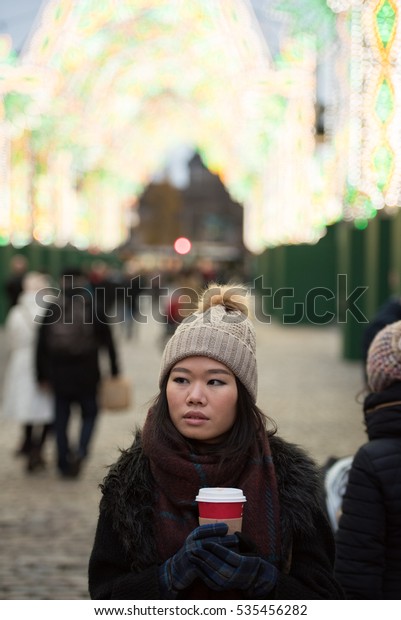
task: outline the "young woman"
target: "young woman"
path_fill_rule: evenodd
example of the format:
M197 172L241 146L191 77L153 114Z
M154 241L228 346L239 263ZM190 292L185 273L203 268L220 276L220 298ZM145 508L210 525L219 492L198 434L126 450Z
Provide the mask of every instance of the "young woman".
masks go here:
M103 484L98 525L89 565L89 589L92 599L343 599L342 591L333 577L334 546L331 530L321 505L322 492L316 466L303 451L277 437L274 429L267 430L268 420L256 405L257 373L255 331L249 318L245 287L210 285L201 299L199 309L181 323L165 347L159 379L160 392L149 412L142 431L137 431L132 445L111 468ZM240 487L246 496L242 533L228 534L224 523L199 526L195 497L200 487Z

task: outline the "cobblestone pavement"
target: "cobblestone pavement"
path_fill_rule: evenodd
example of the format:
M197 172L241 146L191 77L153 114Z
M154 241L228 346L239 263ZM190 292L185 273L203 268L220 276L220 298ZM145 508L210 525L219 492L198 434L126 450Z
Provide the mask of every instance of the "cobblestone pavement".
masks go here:
M81 600L89 598L87 587L87 566L96 524L100 494L98 487L108 466L118 457L119 449L130 445L134 425L141 424L149 401L156 393L160 354L160 327L155 324L142 325L131 340L127 339L121 325L113 326L124 372L132 381L134 393L133 408L127 412L114 414L105 412L101 413L88 464L79 479L67 481L59 479L54 468L53 442L49 442L47 455L48 467L39 474L27 474L21 461L13 454L19 439L20 427L0 417L0 536L1 544L0 567L0 600ZM342 456L353 452L365 440L360 406L355 396L361 389L361 371L359 363L342 361L340 351L340 334L336 327L320 328L258 324L257 328L259 368L259 406L277 421L280 435L303 446L322 464L329 455ZM0 357L0 380L3 376L5 359ZM0 344L4 334L0 330Z

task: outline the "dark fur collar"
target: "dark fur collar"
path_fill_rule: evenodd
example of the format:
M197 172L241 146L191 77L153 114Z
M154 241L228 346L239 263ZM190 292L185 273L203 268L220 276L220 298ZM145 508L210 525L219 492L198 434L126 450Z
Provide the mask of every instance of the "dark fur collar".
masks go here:
M114 528L118 531L127 551L132 558L132 568L142 569L156 560L156 552L153 544L152 525L152 508L153 494L152 479L147 458L142 454L140 434L138 429L132 446L121 453L119 460L112 466L101 487L103 495L100 508L110 515ZM316 512L322 508L322 489L318 468L302 449L275 436L269 438L278 483L280 504L282 535L284 550L288 549L294 535L312 536L312 526Z

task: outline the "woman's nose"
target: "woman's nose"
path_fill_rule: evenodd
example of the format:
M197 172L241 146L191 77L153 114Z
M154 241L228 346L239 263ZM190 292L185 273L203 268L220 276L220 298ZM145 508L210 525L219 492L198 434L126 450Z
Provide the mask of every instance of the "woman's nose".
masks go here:
M201 386L197 383L194 383L190 385L187 396L187 402L190 403L196 403L200 404L204 403L206 399L204 391Z

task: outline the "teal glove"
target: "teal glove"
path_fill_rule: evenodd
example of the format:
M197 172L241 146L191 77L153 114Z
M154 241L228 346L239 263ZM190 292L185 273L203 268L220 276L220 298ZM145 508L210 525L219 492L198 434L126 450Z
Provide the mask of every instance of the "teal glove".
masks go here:
M228 547L234 547L238 545L238 540L236 536L232 535L226 535L229 527L224 523L214 523L200 526L193 531L187 538L184 544L175 555L168 559L159 567L158 576L160 590L163 598L175 598L178 592L190 586L198 576L198 569L192 560L193 554L196 550L201 549L205 542L217 544L223 548Z

